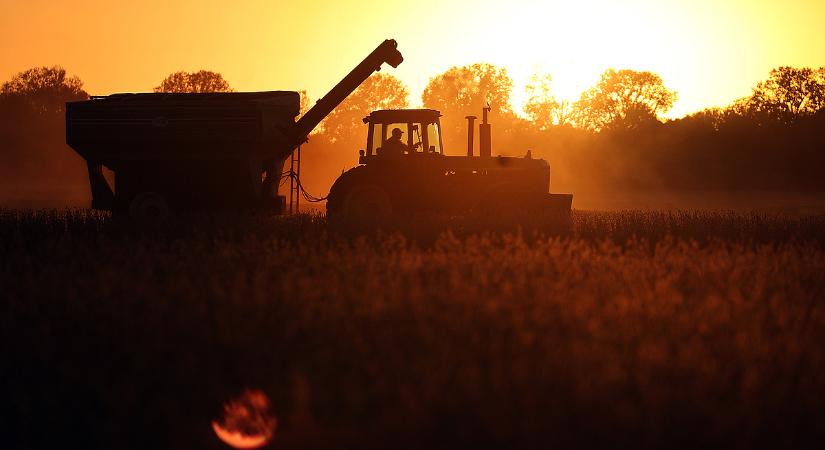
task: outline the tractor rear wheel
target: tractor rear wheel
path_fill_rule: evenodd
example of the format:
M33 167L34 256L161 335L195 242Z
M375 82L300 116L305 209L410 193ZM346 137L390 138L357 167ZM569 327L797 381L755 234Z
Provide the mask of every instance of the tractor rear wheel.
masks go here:
M388 194L381 188L375 185L356 186L348 192L345 198L343 206L343 219L350 223L366 224L375 223L384 223L391 217L393 212L392 203Z
M373 222L377 219L383 220L395 212L392 197L384 186L386 185L381 176L365 166L359 166L342 174L335 182L331 188L327 200L327 217L331 224L336 225Z

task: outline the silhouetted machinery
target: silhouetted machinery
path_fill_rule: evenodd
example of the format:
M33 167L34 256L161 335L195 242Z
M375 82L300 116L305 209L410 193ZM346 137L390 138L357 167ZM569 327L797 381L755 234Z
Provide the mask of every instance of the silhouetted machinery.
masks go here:
M170 210L204 210L267 207L283 208L283 199L277 192L285 160L318 124L344 99L385 62L395 68L404 60L394 40L386 40L381 44L296 122L300 107L300 98L298 92L210 93L157 93L117 94L66 104L66 143L86 159L91 187L93 208L129 213L137 217L163 216ZM103 166L114 172L114 186L110 186L103 174Z
M467 156L446 156L443 149L439 111L428 109L382 110L372 112L364 121L368 126L366 150L361 150L358 166L344 173L335 181L328 196L327 209L329 218L362 223L399 214L428 211L452 214L479 212L483 214L544 213L568 216L572 205L572 194L549 194L550 168L545 160L532 158L530 151L523 157L491 156L491 127L487 119L489 107L483 110L483 121L479 126L480 145L479 156L474 156L473 141L475 116L468 116L468 141ZM397 133L398 128L404 138L402 153L382 151L390 136Z
M382 43L296 122L300 101L298 92L166 94L162 93L117 94L66 104L67 143L87 160L93 208L122 212L141 218L163 216L170 210L203 210L269 207L283 209L283 198L277 192L285 160L321 121L384 62L395 68L404 60L393 39ZM442 143L439 111L424 109L374 111L364 120L368 125L367 150L362 150L358 166L341 175L329 191L327 211L332 220L367 220L422 211L457 213L477 211L506 212L525 209L570 213L572 194L549 194L550 170L546 161L540 159L492 156L490 126L485 108L483 121L479 126L480 156L473 156L474 116L468 116L468 156L445 156ZM393 133L401 152L382 151ZM114 186L110 186L103 174L103 166L114 172ZM398 141L398 129L406 141Z

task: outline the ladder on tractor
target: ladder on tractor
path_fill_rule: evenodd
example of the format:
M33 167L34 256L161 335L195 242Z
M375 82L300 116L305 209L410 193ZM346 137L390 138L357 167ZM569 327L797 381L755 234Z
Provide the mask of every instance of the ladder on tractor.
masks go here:
M289 178L290 182L289 205L289 213L291 214L299 212L300 206L301 188L300 181L301 159L301 147L300 145L290 154L290 161Z

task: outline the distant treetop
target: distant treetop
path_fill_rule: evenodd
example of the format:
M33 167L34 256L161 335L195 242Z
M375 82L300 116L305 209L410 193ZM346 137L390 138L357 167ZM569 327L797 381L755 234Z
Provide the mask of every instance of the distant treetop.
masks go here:
M567 100L557 100L552 93L552 76L549 74L543 74L536 72L531 77L525 88L528 99L524 106L524 110L528 117L535 127L544 132L554 126L561 126L570 125L572 120L572 103Z
M481 117L483 107L490 106L491 110L490 120L496 123L501 133L508 129L514 118L511 102L513 83L505 68L486 63L478 63L459 67L452 67L446 71L431 78L422 94L423 107L439 110L443 113L442 126L446 148L463 148L466 142L466 126L465 116L469 114Z
M322 123L324 132L328 139L332 142L349 142L354 139L359 141L364 135L364 124L362 119L373 111L381 109L400 109L408 106L409 91L405 85L393 75L384 73L374 73L328 115Z
M83 100L88 98L88 94L82 89L83 85L82 81L76 76L67 76L66 70L59 66L48 67L44 66L32 68L17 74L10 80L4 83L0 89L0 95L7 98L14 97L26 102L38 113L59 113L65 110L65 102L70 101Z
M461 116L471 113L475 114L479 113L482 107L489 103L494 113L508 113L512 112L511 101L513 82L508 75L507 70L487 63L480 63L459 67L452 67L443 73L431 78L422 95L422 101L425 107L436 109L442 111L458 111Z
M753 94L746 102L745 107L746 111L751 114L764 114L774 120L787 123L793 122L797 117L811 115L825 107L825 66L818 69L808 68L797 68L784 66L772 70L767 80L758 83L754 89Z
M220 73L204 70L190 73L182 71L176 72L168 76L162 81L160 85L154 88L154 92L173 93L197 93L220 92L229 92L233 91L228 82L224 79Z
M576 122L579 127L596 131L609 128L635 128L646 123L656 122L659 115L668 111L673 105L677 97L675 92L667 88L659 75L646 71L608 69L603 73L599 82L593 87L582 94L581 98L575 105Z

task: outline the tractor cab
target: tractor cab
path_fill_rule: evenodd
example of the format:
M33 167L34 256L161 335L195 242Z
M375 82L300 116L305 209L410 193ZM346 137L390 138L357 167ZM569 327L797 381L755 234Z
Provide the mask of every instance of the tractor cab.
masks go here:
M406 109L402 110L376 110L362 120L368 125L368 130L366 150L361 150L360 154L359 163L364 164L377 158L429 156L443 156L443 148L440 123L441 112L435 110L427 109ZM399 131L401 147L397 144ZM389 151L389 146L393 146L393 151ZM404 151L396 151L397 147Z

